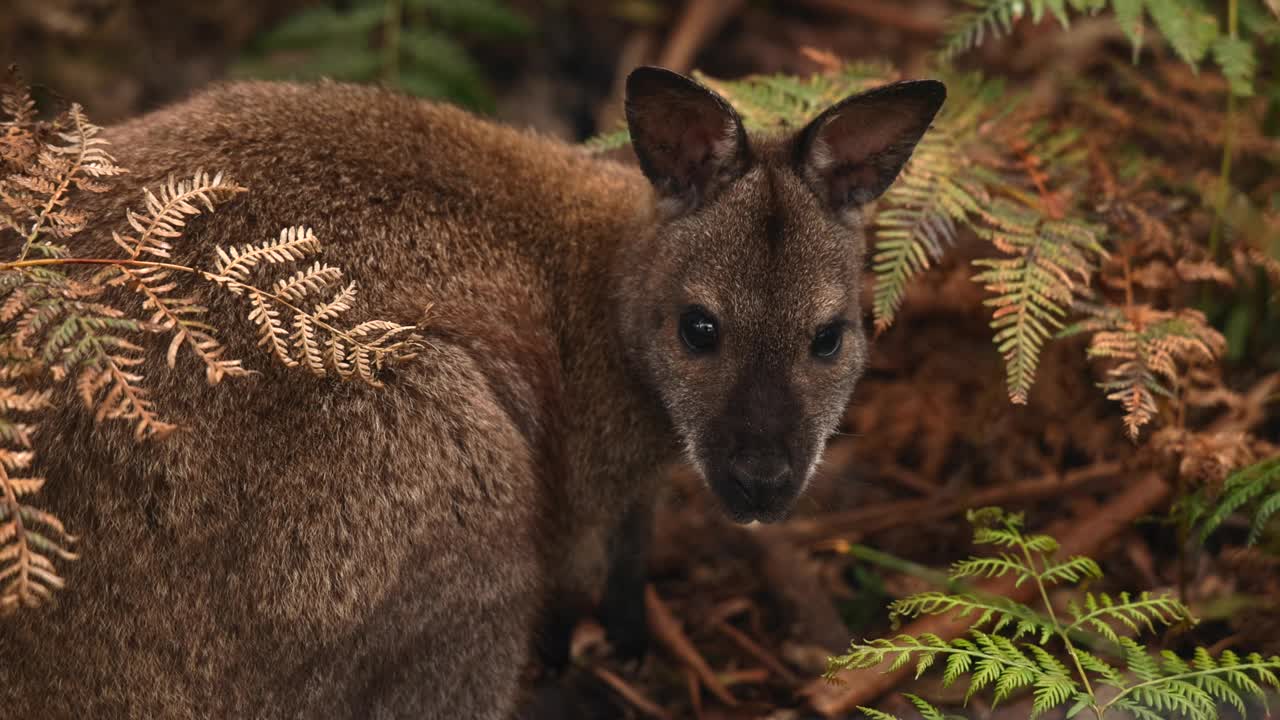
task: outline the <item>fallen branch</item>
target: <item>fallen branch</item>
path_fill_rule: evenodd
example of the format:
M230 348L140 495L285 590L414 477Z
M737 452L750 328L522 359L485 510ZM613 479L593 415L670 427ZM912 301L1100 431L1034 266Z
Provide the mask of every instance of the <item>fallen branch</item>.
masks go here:
M1096 555L1106 542L1129 527L1134 520L1157 506L1168 497L1169 487L1161 477L1155 474L1147 474L1104 506L1090 517L1056 524L1047 533L1061 538L1060 556ZM876 668L842 672L838 677L839 685L820 680L812 683L802 691L813 708L827 718L852 711L856 706L869 704L912 674L915 670L909 665L896 671L882 672ZM917 620L901 630L903 634L918 636L932 633L947 641L960 637L971 628L973 618L958 618L953 615L937 615ZM1003 595L1019 602L1030 602L1036 591L1036 586L1027 583L1017 587L1015 576L1010 575L978 584L977 589L983 593Z
M840 13L855 17L874 25L891 27L909 33L931 37L942 34L946 30L945 20L937 15L921 12L919 8L902 7L895 3L886 3L875 0L800 0L802 4L818 10L834 13Z
M1038 478L967 493L940 493L930 498L888 502L848 512L834 513L791 521L777 530L798 545L809 545L844 534L847 541L855 542L862 537L903 525L935 521L961 512L972 507L1009 504L1055 496L1091 483L1118 475L1124 467L1121 463L1104 461L1061 474L1052 474Z
M643 714L659 720L671 720L670 715L655 703L649 699L639 690L633 687L617 675L602 667L592 666L589 670L597 677Z
M793 685L798 682L798 677L792 672L779 660L744 633L723 620L718 620L713 624L720 632L730 638L743 650L765 665L772 673L785 682Z
M692 67L699 50L724 24L744 4L744 0L690 0L686 5L665 47L659 56L658 65L681 73L686 72Z
M648 625L660 641L680 660L697 673L698 677L708 690L725 704L732 707L738 704L737 700L715 674L684 633L676 619L661 599L652 585L646 585L645 598Z

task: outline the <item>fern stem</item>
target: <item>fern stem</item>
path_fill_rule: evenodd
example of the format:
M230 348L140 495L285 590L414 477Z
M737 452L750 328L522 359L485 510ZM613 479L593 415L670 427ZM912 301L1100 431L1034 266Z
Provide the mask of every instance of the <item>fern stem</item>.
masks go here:
M1230 190L1230 177L1234 144L1234 135L1233 131L1236 109L1236 95L1232 89L1228 87L1227 106L1224 121L1224 144L1220 170L1220 190L1209 242L1209 250L1211 259L1216 261L1218 259L1225 212ZM1228 32L1231 39L1238 38L1238 0L1228 0Z
M1033 572L1032 577L1036 584L1055 633L1060 637L1074 664L1086 692L1091 700L1091 708L1099 720L1103 719L1103 710L1096 704L1096 696L1089 679L1082 665L1075 647L1059 619L1048 595L1046 586L1040 573ZM1034 572L1035 564L1030 551L1025 542L1018 543L1028 567Z
M970 584L952 579L945 573L860 544L851 544L842 551L848 555L901 573L921 579L935 586L945 588L949 592L969 592L973 590Z
M164 262L127 259L95 258L44 258L33 260L22 260L0 263L0 272L40 266L71 265L105 265L147 268L162 268L196 274L202 274L201 270L188 266Z

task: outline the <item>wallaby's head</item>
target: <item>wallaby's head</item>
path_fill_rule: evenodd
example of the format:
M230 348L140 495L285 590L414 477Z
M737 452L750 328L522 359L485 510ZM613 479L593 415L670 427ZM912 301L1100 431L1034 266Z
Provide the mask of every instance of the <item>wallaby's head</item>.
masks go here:
M946 87L937 81L900 82L852 96L826 110L798 132L774 136L748 135L737 112L720 96L692 80L667 70L646 67L635 70L627 80L626 113L634 151L656 194L655 223L620 273L621 327L627 351L662 400L689 458L735 521L775 521L784 517L807 483L865 365L867 353L859 300L864 254L861 207L882 194L894 180L944 101Z

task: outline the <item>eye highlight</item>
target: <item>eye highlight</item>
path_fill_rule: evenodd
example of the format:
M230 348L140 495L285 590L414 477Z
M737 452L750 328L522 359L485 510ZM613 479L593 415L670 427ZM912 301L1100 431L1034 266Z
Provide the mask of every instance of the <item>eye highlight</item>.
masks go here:
M821 358L831 358L841 350L844 327L843 323L835 322L822 327L815 336L811 345L811 351L814 356Z
M682 313L679 322L679 334L682 341L692 352L701 354L710 352L716 349L719 340L718 325L714 317L701 308L691 308Z

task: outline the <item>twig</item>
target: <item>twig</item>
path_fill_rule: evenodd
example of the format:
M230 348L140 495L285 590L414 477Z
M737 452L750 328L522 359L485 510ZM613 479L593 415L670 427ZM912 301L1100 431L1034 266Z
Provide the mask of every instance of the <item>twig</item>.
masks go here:
M1089 518L1080 518L1072 523L1058 523L1047 532L1061 538L1060 555L1095 555L1108 540L1128 528L1135 519L1145 514L1167 499L1170 490L1167 484L1159 475L1152 473L1143 477ZM912 674L915 669L909 665L896 671L882 672L876 668L847 671L839 674L840 686L821 681L813 682L801 692L807 696L812 707L824 716L831 717L851 711L855 706L868 704ZM931 633L949 641L966 633L972 625L972 618L960 618L948 614L921 618L901 630L903 634L918 636ZM977 586L982 592L1002 595L1019 602L1028 602L1039 589L1031 584L1017 585L1014 575L985 581Z
M660 720L671 720L670 715L641 692L607 669L597 666L593 666L589 669L594 675L616 692L639 711L648 716Z
M764 668L749 668L722 672L718 676L726 685L753 684L761 684L767 681L770 673L768 669Z
M774 674L785 682L793 685L798 682L798 677L786 667L774 656L743 632L722 620L718 620L714 623L714 627L732 640L743 650L765 665Z
M970 507L1007 504L1053 496L1118 474L1123 466L1120 462L1104 461L1061 474L1052 474L1027 481L999 486L966 494L938 494L930 498L889 502L848 512L826 514L812 518L795 520L777 529L795 543L805 545L822 541L837 535L848 534L850 540L903 525L933 521L961 512Z
M896 3L887 3L877 0L801 0L801 4L823 11L843 13L869 21L877 25L892 27L913 34L931 36L939 35L945 31L945 21L936 15L922 13L916 8L903 7Z
M693 669L686 667L684 673L695 718L702 720L703 714L701 687L697 674Z
M740 9L746 0L690 0L686 5L665 47L659 56L658 65L679 72L687 72L692 66L698 52L705 42L719 30L728 19Z
M673 654L698 674L699 678L709 691L728 706L736 706L738 702L712 670L681 629L678 622L661 599L652 585L646 585L645 596L648 625Z

